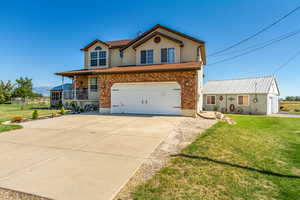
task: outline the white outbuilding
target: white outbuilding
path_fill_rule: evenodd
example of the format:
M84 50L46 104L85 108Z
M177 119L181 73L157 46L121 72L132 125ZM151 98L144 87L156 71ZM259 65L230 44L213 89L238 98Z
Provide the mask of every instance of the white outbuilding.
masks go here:
M236 79L220 80L208 81L204 86L203 91L204 99L203 106L203 110L214 111L219 111L225 113L232 113L255 114L259 114L268 115L276 113L279 111L279 97L280 93L276 79L272 76L267 76L265 77L248 78Z

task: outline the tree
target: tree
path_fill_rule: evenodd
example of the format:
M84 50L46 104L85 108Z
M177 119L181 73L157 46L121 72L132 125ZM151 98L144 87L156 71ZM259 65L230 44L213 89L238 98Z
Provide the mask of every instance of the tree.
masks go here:
M26 77L25 78L21 77L22 78L16 79L16 81L17 87L14 89L12 97L13 95L13 97L30 98L34 96L34 94L32 91L33 87L32 79L30 79Z
M287 101L300 101L300 96L288 96L284 99Z
M0 104L4 103L8 103L10 101L12 94L14 86L13 85L11 82L12 81L7 81L5 84L5 82L1 80L0 83Z

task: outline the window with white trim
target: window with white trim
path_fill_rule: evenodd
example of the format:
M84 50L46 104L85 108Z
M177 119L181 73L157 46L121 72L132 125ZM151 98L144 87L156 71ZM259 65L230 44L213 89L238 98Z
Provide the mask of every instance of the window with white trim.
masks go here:
M161 51L161 63L174 63L175 61L175 48L162 48Z
M249 104L249 96L247 95L242 95L238 96L238 105L243 106L248 106Z
M207 105L215 105L216 103L216 96L208 96L207 95L206 100Z
M143 64L153 64L153 49L148 49L150 50L142 50L140 53L140 63Z
M90 53L90 65L91 67L104 66L106 65L107 57L107 52L105 51L101 51L97 50L99 51L94 51Z
M90 87L90 92L97 92L98 90L98 78L96 77L90 77L89 82L90 86L89 89Z

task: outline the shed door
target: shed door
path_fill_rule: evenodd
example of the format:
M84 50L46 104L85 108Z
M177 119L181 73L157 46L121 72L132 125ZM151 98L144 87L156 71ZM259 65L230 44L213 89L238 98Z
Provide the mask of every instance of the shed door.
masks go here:
M111 90L111 112L114 113L143 114L152 114L175 115L181 115L181 90L179 84L175 82L156 82L154 83L128 83L124 84L122 83L114 84Z

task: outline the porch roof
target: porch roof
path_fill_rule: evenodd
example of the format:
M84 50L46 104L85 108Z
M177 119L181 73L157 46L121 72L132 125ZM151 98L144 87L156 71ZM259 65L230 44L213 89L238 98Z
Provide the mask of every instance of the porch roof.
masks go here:
M202 63L200 62L184 62L180 63L171 63L165 64L145 65L124 66L100 69L88 69L76 70L54 73L57 75L69 77L72 77L76 75L86 75L105 74L124 73L128 73L149 72L155 72L172 71L176 71L195 70L199 70Z

